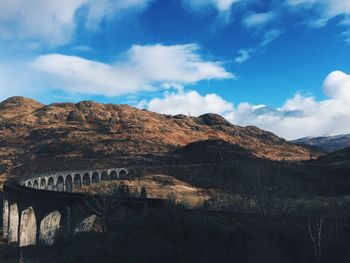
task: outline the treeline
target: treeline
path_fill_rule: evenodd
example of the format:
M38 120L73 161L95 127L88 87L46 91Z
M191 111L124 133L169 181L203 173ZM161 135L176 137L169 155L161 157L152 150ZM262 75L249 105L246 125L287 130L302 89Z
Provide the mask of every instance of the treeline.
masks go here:
M348 222L337 220L329 220L318 218L297 220L293 219L260 217L240 218L229 216L191 213L173 208L145 212L135 211L127 211L123 217L110 223L108 232L104 234L98 233L88 233L77 235L69 240L61 241L51 247L43 247L29 248L24 252L27 259L35 259L35 262L96 263L130 262L175 263L189 262L193 263L220 262L250 262L307 263L311 262L322 263L346 263L350 261L350 252L347 248L350 241L350 231Z

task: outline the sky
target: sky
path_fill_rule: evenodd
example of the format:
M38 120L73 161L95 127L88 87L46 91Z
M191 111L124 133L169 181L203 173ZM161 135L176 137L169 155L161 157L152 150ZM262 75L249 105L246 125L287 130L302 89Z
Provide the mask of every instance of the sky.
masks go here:
M245 126L252 125L275 133L289 140L303 137L342 134L350 133L350 0L68 0L0 0L0 101L12 96L27 96L46 104L57 102L77 102L83 100L92 100L103 103L122 103L166 114L183 114L195 116L211 112L222 115L233 124Z

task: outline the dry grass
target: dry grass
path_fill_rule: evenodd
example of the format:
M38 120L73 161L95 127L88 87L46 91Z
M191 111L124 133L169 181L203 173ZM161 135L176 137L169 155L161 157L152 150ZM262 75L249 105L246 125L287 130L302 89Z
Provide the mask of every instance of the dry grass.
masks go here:
M78 192L96 192L100 189L111 189L117 186L122 182L129 186L131 192L140 192L142 187L145 187L150 198L162 198L166 199L170 197L175 197L177 203L183 203L189 207L197 207L203 204L203 202L211 197L221 195L221 192L219 190L211 189L205 189L199 188L192 186L185 182L179 180L167 175L148 175L130 180L114 181L101 182L97 184L79 189L78 188Z

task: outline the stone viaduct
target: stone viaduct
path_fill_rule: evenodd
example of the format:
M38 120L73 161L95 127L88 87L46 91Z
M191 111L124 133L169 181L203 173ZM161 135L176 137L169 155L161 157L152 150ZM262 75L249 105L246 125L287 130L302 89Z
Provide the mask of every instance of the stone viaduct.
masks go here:
M93 223L96 216L92 214L88 215L82 215L81 206L87 195L79 193L73 193L74 189L98 183L101 181L125 179L129 177L129 168L114 168L111 169L69 171L36 175L24 177L17 180L6 182L4 186L3 211L3 236L9 243L17 243L21 247L39 244L44 244L49 245L54 243L55 238L61 235L66 237L75 232L84 231L89 231ZM136 202L158 203L161 201L156 199L129 198Z
M86 170L74 171L69 171L61 172L50 174L45 174L34 176L30 176L20 179L18 182L24 186L36 189L55 191L66 192L73 192L74 189L79 188L104 181L122 179L126 179L127 175L129 174L129 170L126 168L116 168L114 169Z

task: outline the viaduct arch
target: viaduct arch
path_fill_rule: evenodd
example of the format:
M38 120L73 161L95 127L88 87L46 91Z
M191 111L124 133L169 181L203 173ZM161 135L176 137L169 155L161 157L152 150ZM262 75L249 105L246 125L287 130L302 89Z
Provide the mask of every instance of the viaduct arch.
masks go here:
M129 168L113 168L109 169L83 170L59 172L28 176L21 178L16 181L7 181L4 186L3 211L3 236L9 243L17 243L21 247L35 245L39 243L49 245L53 244L56 236L61 232L63 235L68 236L72 233L88 230L89 225L91 227L96 216L90 215L84 218L80 215L81 205L87 195L78 193L74 193L74 190L86 186L108 180L117 180L121 178L125 178L129 176Z

